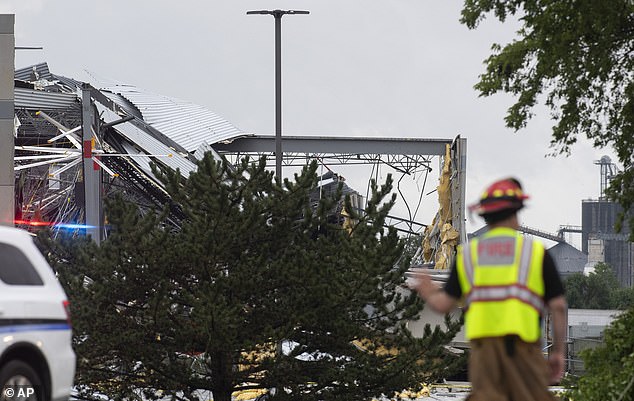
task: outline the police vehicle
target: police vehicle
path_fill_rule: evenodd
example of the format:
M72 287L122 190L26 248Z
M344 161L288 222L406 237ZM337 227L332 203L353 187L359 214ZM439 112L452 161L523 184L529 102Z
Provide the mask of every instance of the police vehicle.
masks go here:
M0 400L7 401L35 400L40 401L65 401L69 399L75 371L75 356L71 344L71 326L68 300L53 271L35 245L30 234L24 230L0 226Z

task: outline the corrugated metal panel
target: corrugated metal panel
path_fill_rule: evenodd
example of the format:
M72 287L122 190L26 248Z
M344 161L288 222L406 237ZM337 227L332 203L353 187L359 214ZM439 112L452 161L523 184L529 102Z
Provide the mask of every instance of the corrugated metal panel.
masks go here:
M221 160L221 158L217 152L208 144L205 142L203 142L194 153L194 157L199 160L202 160L206 152L211 152L213 157L217 160Z
M106 91L101 91L102 95L103 94L115 103L120 106L129 114L137 117L143 120L143 117L139 110L130 102L121 95Z
M21 88L15 88L14 95L16 108L22 108L32 110L46 110L67 109L79 101L75 94L51 92L46 92L37 90Z
M151 160L152 161L150 157L133 157L133 161L149 176L158 181L152 172L150 164ZM132 145L126 142L124 142L120 145L125 149L126 153L133 155L138 155L143 154Z
M199 105L177 99L145 92L133 86L116 86L101 89L119 94L136 106L142 114L144 121L164 134L190 152L194 152L203 143L213 144L217 142L234 138L244 134L243 132L218 115Z
M149 155L163 155L172 154L172 157L151 157L175 170L178 168L184 177L188 177L191 172L196 170L196 165L167 146L143 130L139 128L130 122L124 122L113 127L114 129ZM95 101L96 108L100 114L102 119L107 123L120 120L120 116L100 103ZM151 174L148 162L140 162L139 166Z
M32 78L33 67L35 67L40 79L44 78L45 79L51 79L52 75L49 70L48 64L44 62L34 65L33 65L15 70L14 77L19 80L26 81L34 81L33 76Z
M66 77L60 75L52 74L52 80L57 81L56 86L60 87L63 91L71 93L80 91L81 89L82 82Z

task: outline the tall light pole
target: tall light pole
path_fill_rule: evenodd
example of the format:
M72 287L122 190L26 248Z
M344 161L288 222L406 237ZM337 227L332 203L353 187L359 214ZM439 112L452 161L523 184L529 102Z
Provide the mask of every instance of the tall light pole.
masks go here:
M282 182L282 131L281 102L281 20L283 15L288 14L309 14L309 11L295 10L265 10L247 11L247 15L257 14L264 15L273 15L275 22L275 88L276 110L276 125L275 144L276 166L276 177Z

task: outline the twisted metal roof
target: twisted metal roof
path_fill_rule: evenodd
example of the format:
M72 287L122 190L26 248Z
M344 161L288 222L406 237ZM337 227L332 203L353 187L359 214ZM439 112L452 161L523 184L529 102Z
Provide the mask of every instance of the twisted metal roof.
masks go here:
M212 144L240 136L245 134L226 120L202 106L193 103L170 97L151 93L129 85L118 85L101 88L101 90L114 93L129 101L133 106L141 112L144 121L171 139L190 152L195 152L203 143ZM110 97L116 102L116 97Z

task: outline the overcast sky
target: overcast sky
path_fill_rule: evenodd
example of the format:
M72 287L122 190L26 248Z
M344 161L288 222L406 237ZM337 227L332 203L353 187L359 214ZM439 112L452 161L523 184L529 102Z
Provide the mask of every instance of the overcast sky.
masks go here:
M0 0L0 13L15 13L16 46L44 46L44 51L17 51L16 68L46 60L53 73L87 81L86 70L100 79L112 79L154 92L204 105L247 133L274 134L274 17L245 14L248 9L289 9L310 10L310 15L285 16L282 22L283 65L283 133L293 135L452 138L459 134L467 139L467 204L475 201L484 187L498 177L517 175L532 198L521 217L524 225L555 233L561 224L581 225L581 200L599 197L600 171L593 161L614 153L607 149L594 149L584 140L573 147L573 156L548 157L552 123L547 110L540 107L526 129L516 133L504 127L503 118L513 99L503 94L481 99L473 89L493 42L507 43L519 26L511 22L504 26L492 19L484 22L478 30L470 31L458 22L463 1L401 0L267 0L184 0L179 2L162 0ZM406 177L410 205L416 206L423 177ZM369 169L348 179L351 185L364 194ZM422 223L436 206L433 195L423 201ZM476 218L469 225L471 231L482 223ZM398 214L406 217L401 204Z

